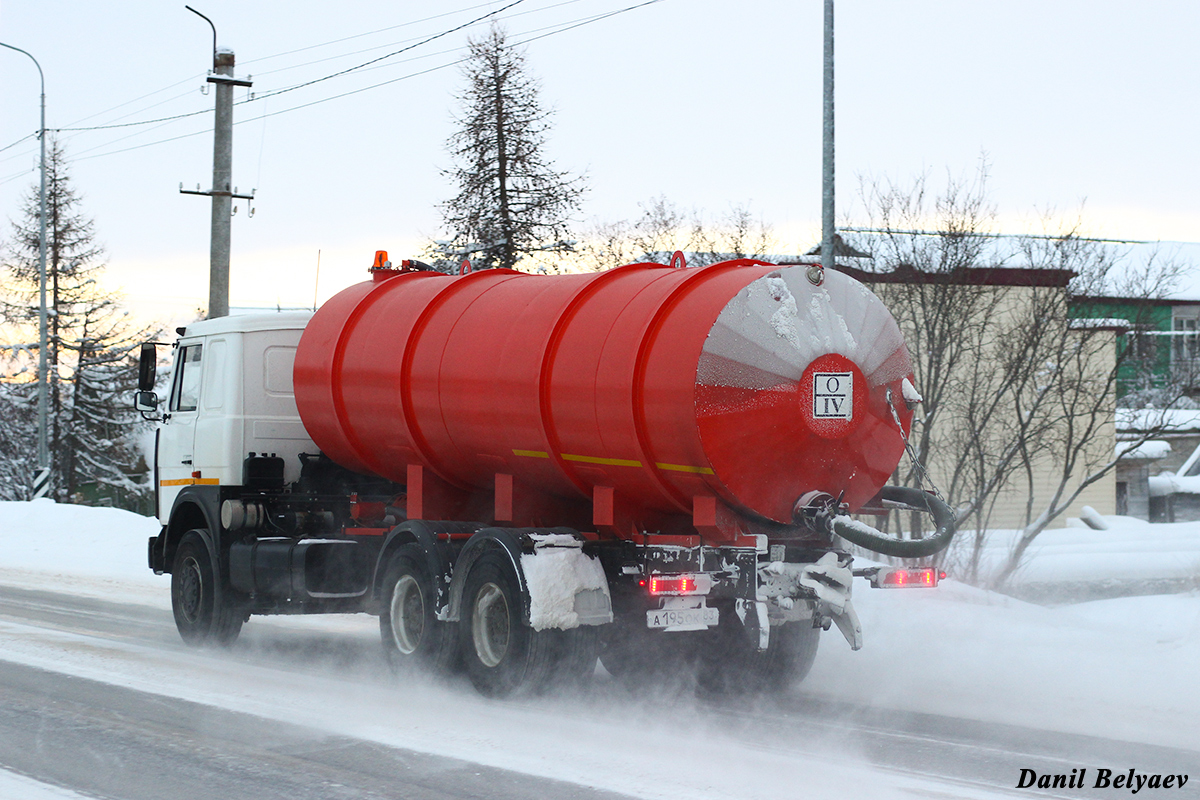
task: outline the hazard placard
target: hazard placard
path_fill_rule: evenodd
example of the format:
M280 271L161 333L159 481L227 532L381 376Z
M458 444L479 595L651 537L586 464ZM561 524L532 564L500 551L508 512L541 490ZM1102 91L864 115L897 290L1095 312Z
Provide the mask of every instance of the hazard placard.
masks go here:
M853 372L815 372L813 376L813 419L842 419L849 420L853 418Z

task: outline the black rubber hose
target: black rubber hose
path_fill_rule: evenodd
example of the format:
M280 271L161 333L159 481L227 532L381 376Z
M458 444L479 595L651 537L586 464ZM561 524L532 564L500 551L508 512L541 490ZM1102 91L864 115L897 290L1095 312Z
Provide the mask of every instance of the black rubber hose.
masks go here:
M900 504L912 510L926 511L932 515L936 528L934 535L924 539L903 540L885 535L866 525L844 517L832 517L829 521L829 530L847 541L876 553L899 558L922 558L941 552L949 545L956 531L956 514L942 499L916 488L893 486L884 486L880 493L881 500Z

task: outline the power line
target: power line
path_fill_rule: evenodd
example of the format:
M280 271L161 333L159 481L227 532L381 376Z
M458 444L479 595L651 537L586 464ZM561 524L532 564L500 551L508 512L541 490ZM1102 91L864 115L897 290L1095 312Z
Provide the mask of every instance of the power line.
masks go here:
M363 87L235 122L236 125L253 122L332 101L458 65L467 61L464 57L443 64ZM419 46L484 20L518 4L524 0L516 0L492 14L484 15L470 22L427 38L417 45L410 46L352 68L288 88L260 95L241 101L236 105L243 105L272 97L357 70ZM647 0L609 12L560 24L548 32L515 42L513 46L520 46L641 8L659 3L665 0ZM210 131L206 129L75 159L79 161L119 154L200 135ZM205 113L211 110L146 122L168 122ZM126 124L114 127L130 127Z
M491 4L485 3L408 22L350 36L324 43L300 48L271 56L248 60L244 64L256 63L281 56L294 54L401 28L485 7ZM259 77L278 73L383 49L416 40L421 37L414 37L398 42L391 42L333 55L271 70L254 72ZM585 1L583 0L563 0L561 2L504 16L505 20L538 13Z
M258 95L250 100L260 100L279 95L312 85L359 70L451 34L496 15L525 1L514 0L507 5L460 25L425 38L416 43L355 66L322 77L281 89ZM54 128L55 132L76 132L115 129L174 121L209 113L210 109L206 109L156 119L96 126L80 127Z
M356 94L411 78L427 74L463 63L467 59L463 58L458 60L395 78L379 83L283 109L236 121L233 125L240 125L263 120L267 118L287 113ZM77 162L127 152L212 132L208 127L194 132L116 150L72 159Z
M117 110L131 104L198 79L205 76L202 74L198 74L159 89L158 89L104 110L93 113L67 124L74 126L91 119ZM149 107L152 108L175 99L186 95L180 94Z
M245 61L243 65L255 63L311 50L360 38L441 18L489 6L491 3L483 3L413 21L412 21L365 32L318 44L307 46L284 52ZM305 66L315 62L309 62L297 66ZM353 55L358 53L342 54L345 55Z
M395 29L422 23L488 6L490 3L482 3L416 20L362 33L323 43L245 61L243 65L253 63L322 47ZM144 99L204 77L202 73L190 77L103 110L88 115L67 124L74 127L82 122L111 112ZM566 0L566 2L546 7L551 8L581 0ZM169 102L185 95L178 95L163 102ZM81 128L78 130L92 130L98 128ZM73 128L62 128L57 130L73 130ZM146 123L151 123L157 120L150 120ZM9 148L0 148L1 152ZM309 64L300 64L304 66Z
M514 0L496 11L488 13L468 22L426 38L414 44L392 52L347 69L290 87L260 95L255 99L264 99L309 86L350 73L408 51L473 25L481 21L495 16L525 1L523 0Z
M518 46L526 44L555 34L564 32L631 11L662 2L665 0L648 0L638 4L610 12L598 15L592 17L552 32L520 41L516 43Z
M210 113L212 109L205 109L199 111L191 112L155 119L132 122L85 127L68 127L51 129L56 132L77 132L116 129L168 122Z
M34 132L23 137L4 147L0 148L0 152L3 152L12 148L30 139L35 138L39 135L38 132Z

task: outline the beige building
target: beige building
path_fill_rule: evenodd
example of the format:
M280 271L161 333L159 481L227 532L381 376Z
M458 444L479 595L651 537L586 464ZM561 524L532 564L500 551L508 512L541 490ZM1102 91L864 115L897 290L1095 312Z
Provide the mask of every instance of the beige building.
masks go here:
M874 272L848 267L837 267L871 287L889 307L904 332L914 362L918 387L934 420L927 432L914 425L912 443L925 452L929 477L958 508L983 495L979 516L965 521L964 528L1022 529L1055 503L1055 493L1068 498L1088 478L1114 460L1116 393L1116 342L1120 327L1107 320L1070 320L1066 287L1075 274L1064 269L965 268L946 273L927 273L903 265L891 272ZM1086 505L1107 516L1116 513L1116 475L1113 469L1084 488L1049 526L1061 527Z

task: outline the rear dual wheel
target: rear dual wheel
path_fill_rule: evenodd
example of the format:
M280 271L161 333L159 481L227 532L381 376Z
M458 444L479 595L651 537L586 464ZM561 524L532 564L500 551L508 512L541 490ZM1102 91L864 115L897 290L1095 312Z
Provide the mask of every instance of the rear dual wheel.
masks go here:
M493 550L482 554L471 567L466 580L459 626L460 646L469 678L481 694L492 697L544 690L550 686L577 683L587 679L594 669L598 647L597 631L590 626L567 630L535 630L524 621L523 601L513 563L505 551Z
M802 681L811 669L816 656L821 628L815 628L807 620L771 627L767 650L757 650L757 631L743 626L735 619L733 623L718 629L701 650L697 668L697 682L701 691L711 694L739 694L761 692L781 692Z
M383 612L380 616L380 630L385 653L390 663L398 669L422 667L437 671L450 668L457 652L451 625L437 619L435 588L420 545L410 544L398 549L390 560L384 579Z

